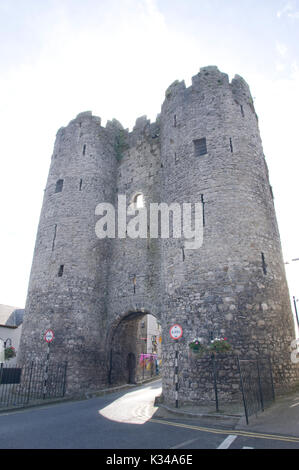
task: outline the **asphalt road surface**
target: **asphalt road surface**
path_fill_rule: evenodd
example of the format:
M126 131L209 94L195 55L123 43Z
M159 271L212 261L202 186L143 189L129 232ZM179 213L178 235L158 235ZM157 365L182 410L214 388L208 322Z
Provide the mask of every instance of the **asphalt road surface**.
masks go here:
M190 419L175 417L160 417L154 405L154 398L161 393L161 381L156 381L149 384L96 398L81 401L60 403L33 408L0 413L0 449L7 449L170 449L299 449L299 438L272 435L260 433L251 433L217 425L216 422L203 423L195 419Z

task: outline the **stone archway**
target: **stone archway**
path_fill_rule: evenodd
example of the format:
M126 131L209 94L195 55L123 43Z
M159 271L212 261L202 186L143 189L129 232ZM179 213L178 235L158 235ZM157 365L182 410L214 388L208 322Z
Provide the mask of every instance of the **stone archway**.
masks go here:
M156 319L152 314L142 311L128 312L116 323L111 327L110 336L108 343L109 352L108 369L108 383L111 385L118 385L141 382L149 378L157 376L159 374L161 363L161 346L162 334L161 327Z

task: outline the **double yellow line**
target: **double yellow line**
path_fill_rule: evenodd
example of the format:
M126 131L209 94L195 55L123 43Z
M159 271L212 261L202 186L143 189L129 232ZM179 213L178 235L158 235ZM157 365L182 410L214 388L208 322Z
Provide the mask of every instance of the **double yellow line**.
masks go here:
M262 439L275 440L289 442L299 443L299 437L286 436L273 434L258 433L246 431L238 430L230 429L232 430L217 429L197 426L168 421L164 420L154 419L153 418L149 421L170 426L178 427L198 431L216 434L229 435L235 435L245 437Z

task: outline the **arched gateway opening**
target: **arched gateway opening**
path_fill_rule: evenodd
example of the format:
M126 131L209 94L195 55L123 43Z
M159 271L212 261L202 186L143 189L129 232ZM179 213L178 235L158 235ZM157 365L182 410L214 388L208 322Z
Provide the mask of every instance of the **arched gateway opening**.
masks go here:
M161 352L162 332L161 327L157 320L153 315L142 312L131 312L122 319L119 322L114 328L111 335L108 374L108 383L111 385L120 385L129 383L133 384L142 382L145 380L159 376L161 369Z

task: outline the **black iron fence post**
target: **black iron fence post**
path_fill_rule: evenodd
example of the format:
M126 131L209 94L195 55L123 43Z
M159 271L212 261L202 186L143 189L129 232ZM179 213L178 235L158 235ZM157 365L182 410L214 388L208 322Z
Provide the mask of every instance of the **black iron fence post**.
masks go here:
M67 368L67 364L69 363L65 362L64 376L63 383L63 396L62 394L63 398L65 396L66 384Z
M27 396L27 404L30 400L30 393L31 389L32 375L33 371L34 363L35 362L31 361L31 365L30 369L29 380Z
M240 379L240 383L242 394L244 408L246 420L247 425L249 424L248 417L248 410L247 410L245 394L244 387L241 370L239 357L237 355L238 372L239 370Z
M272 366L270 354L269 354L268 358L269 362L269 368L271 384L272 394L273 401L275 401L275 397L274 384L272 372Z
M46 398L47 390L48 379L49 367L50 348L50 346L51 342L48 342L48 346L46 362L45 373L44 379L43 394L43 399L45 399Z
M218 394L217 383L217 368L215 354L213 353L211 357L212 357L212 362L213 376L214 388L215 398L216 408L216 412L219 412Z
M264 404L262 388L261 382L260 369L259 365L259 361L257 358L256 362L257 368L258 379L258 383L260 399L261 407L262 411L264 411Z

